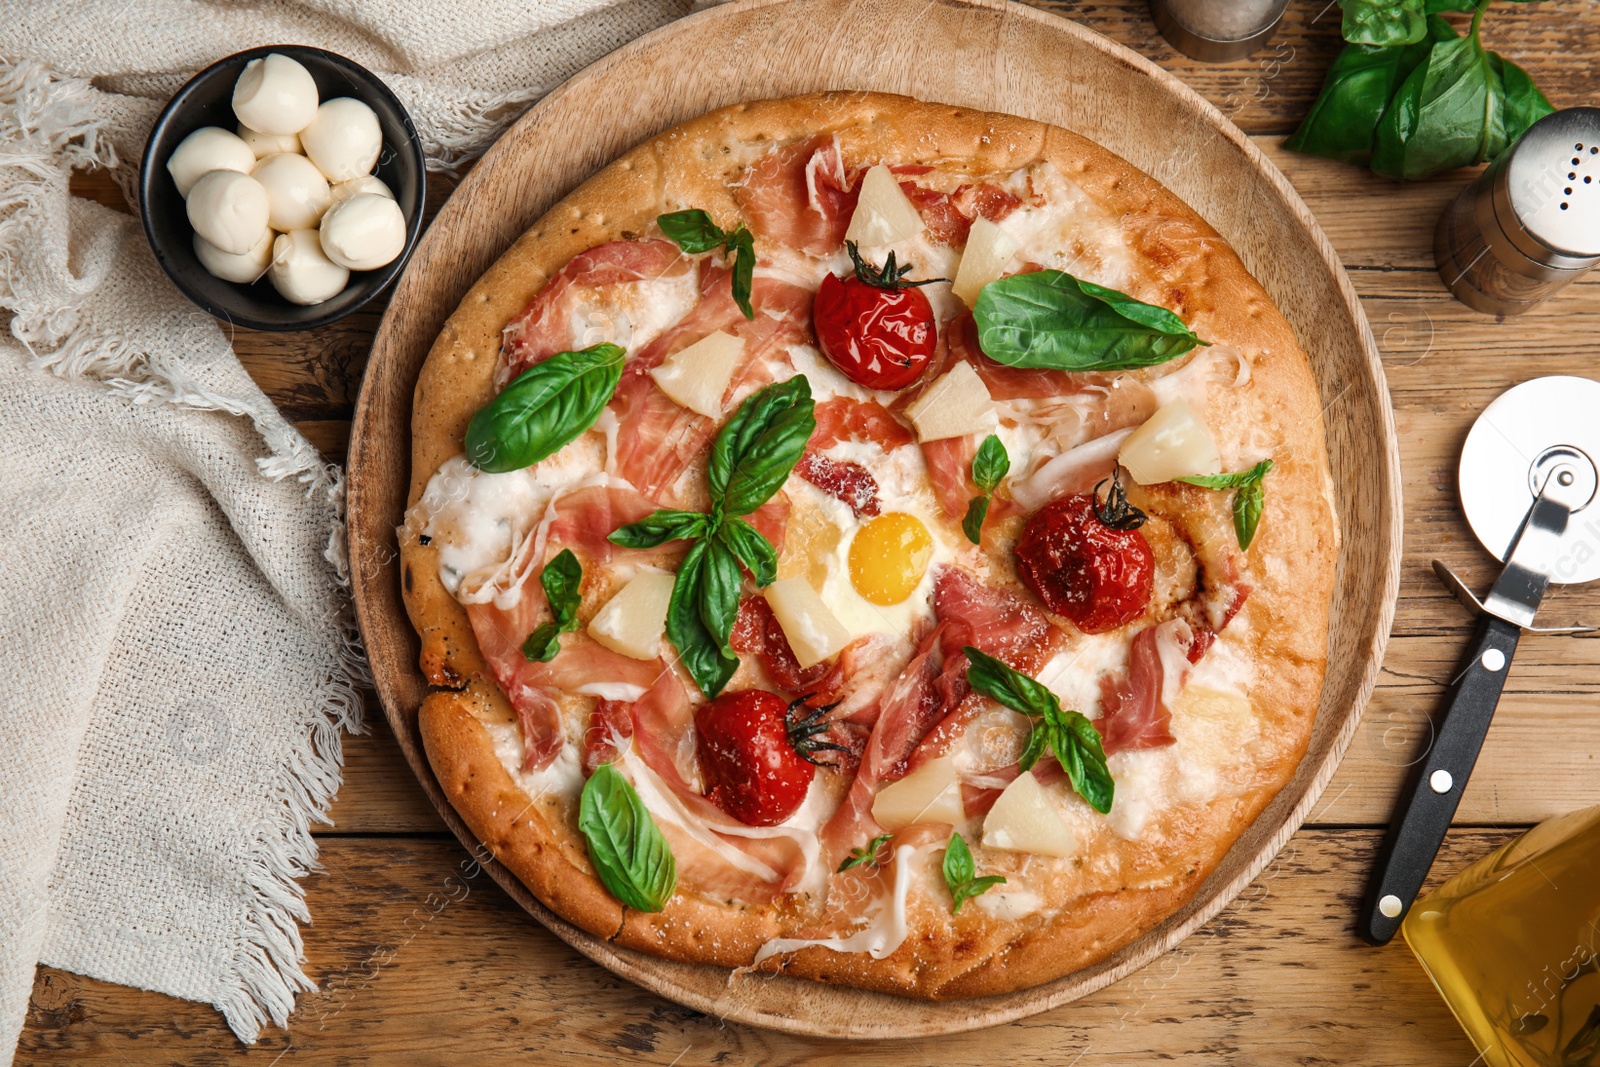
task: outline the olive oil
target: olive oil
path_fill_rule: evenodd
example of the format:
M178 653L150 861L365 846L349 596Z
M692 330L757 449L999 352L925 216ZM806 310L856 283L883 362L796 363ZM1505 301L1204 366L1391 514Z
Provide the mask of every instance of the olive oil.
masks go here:
M1462 871L1412 908L1402 927L1407 942L1490 1067L1600 1067L1600 810L1600 806L1549 820Z

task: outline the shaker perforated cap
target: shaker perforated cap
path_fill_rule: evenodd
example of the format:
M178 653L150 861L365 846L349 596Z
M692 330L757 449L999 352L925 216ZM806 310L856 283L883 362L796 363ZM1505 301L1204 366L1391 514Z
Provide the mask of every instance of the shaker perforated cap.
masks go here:
M1548 115L1529 128L1511 151L1496 190L1496 213L1509 238L1529 257L1550 266L1570 269L1586 267L1600 260L1600 107L1570 107Z

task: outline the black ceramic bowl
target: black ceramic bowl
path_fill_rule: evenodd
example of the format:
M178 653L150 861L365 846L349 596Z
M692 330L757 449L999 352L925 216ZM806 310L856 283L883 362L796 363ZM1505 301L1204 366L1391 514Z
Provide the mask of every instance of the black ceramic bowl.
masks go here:
M139 197L145 232L157 259L171 280L198 306L215 316L252 329L278 331L305 330L336 321L370 301L397 277L412 252L420 232L426 180L424 153L407 111L378 77L347 58L313 47L284 45L251 49L228 57L201 71L172 98L155 123L141 163ZM213 277L195 257L185 204L166 168L167 159L184 138L200 127L217 126L233 132L237 122L231 103L234 84L248 62L274 52L288 56L307 67L323 100L346 95L366 103L377 115L385 143L374 173L392 190L407 222L406 244L397 259L377 270L351 273L347 288L331 299L312 306L295 305L282 298L265 277L249 286Z

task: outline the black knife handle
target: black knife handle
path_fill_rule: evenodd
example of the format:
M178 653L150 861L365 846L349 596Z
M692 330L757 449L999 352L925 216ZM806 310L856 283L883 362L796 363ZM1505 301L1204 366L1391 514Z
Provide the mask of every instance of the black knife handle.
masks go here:
M1392 939L1421 887L1448 830L1494 714L1521 633L1518 626L1485 614L1480 620L1470 655L1448 693L1446 708L1436 727L1434 740L1417 765L1394 815L1359 921L1359 934L1372 944L1381 945Z

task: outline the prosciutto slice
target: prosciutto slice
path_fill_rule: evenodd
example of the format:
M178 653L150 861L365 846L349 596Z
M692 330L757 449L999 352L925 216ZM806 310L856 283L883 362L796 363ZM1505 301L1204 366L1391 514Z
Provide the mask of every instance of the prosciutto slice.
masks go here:
M1095 722L1107 754L1160 747L1174 743L1175 739L1170 732L1170 700L1175 697L1185 678L1189 652L1194 643L1194 635L1187 623L1180 619L1173 619L1142 631L1133 638L1127 670L1102 678L1102 715Z
M840 248L860 194L853 177L845 168L836 137L822 135L779 147L757 161L747 172L744 183L734 191L751 229L757 236L813 256L829 256Z
M972 224L979 216L994 222L1001 221L1022 204L1019 199L998 185L986 182L962 185L951 194L922 187L911 181L901 181L899 186L919 212L932 242L958 248L966 246ZM904 174L903 168L894 168L897 173Z
M539 291L521 314L505 330L502 345L502 355L496 376L496 387L501 387L528 368L558 352L571 349L583 339L574 335L573 323L585 302L592 299L597 289L686 274L694 268L694 260L684 256L672 241L658 239L609 242L575 256Z
M701 299L693 311L629 359L610 407L618 420L616 472L651 497L673 506L693 506L693 498L676 494L675 484L684 471L711 446L717 423L677 405L657 388L648 372L672 354L718 330L743 339L745 352L729 388L732 394L745 393L775 380L787 365L787 346L805 342L810 336L811 290L783 280L757 274L752 291L753 320L745 318L732 297L731 272L706 260Z
M914 433L882 405L873 400L859 400L841 396L818 403L815 407L816 428L809 442L811 449L821 451L841 441L850 440L876 443L886 451L915 441Z

